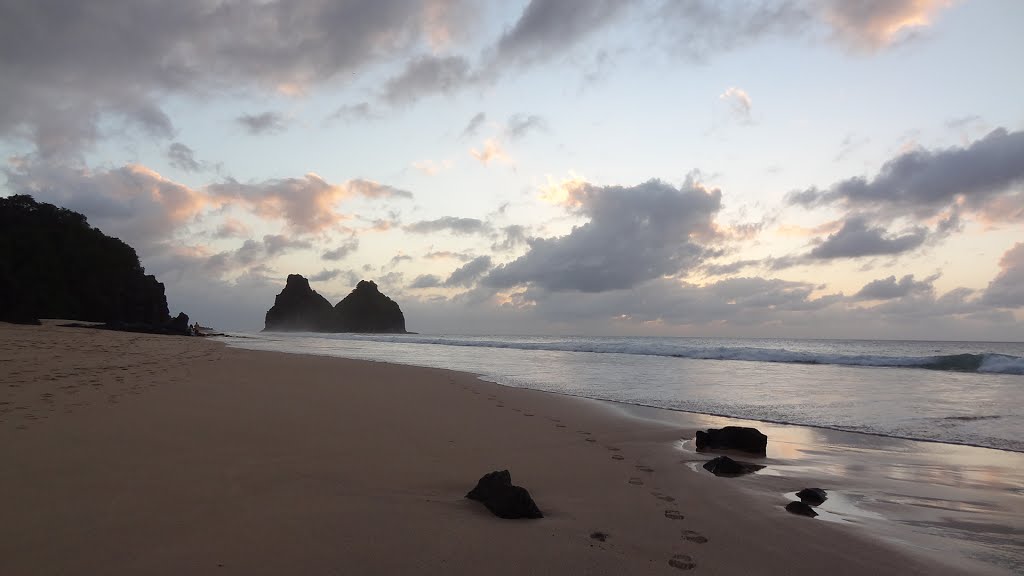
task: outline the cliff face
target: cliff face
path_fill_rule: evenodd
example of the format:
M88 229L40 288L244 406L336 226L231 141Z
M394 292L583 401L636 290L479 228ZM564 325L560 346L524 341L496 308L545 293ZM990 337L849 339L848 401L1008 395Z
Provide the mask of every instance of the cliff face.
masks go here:
M0 321L26 322L41 318L56 318L113 323L164 324L170 320L163 285L154 276L145 274L134 249L119 239L110 237L90 226L84 215L49 204L36 202L30 195L16 195L0 199Z
M360 281L354 290L334 307L322 296L310 288L308 280L299 275L289 275L284 290L276 297L274 306L266 313L265 331L363 332L368 333L405 333L405 318L398 304L379 291L375 283L371 281Z
M300 275L288 275L285 288L275 299L275 304L266 314L264 331L332 331L334 309L330 302L311 288L307 279Z
M404 315L396 302L379 291L377 285L373 282L364 280L359 282L355 289L334 307L337 331L348 332L406 333Z

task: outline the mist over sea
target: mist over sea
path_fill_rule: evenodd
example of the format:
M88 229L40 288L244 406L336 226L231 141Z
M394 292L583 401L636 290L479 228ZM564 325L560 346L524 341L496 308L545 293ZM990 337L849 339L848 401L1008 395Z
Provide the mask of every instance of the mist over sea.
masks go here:
M238 348L324 355L449 369L474 373L499 384L655 407L733 417L1024 452L1024 343L626 337L567 337L262 333L233 335L223 341Z

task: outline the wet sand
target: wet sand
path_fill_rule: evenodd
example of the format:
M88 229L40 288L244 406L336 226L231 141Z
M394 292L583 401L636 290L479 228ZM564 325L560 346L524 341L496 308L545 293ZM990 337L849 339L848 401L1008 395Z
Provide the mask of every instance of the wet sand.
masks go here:
M813 453L831 450L827 445L794 444L768 427L770 473L726 480L690 468L704 458L680 441L706 422L696 415L659 416L592 401L494 385L468 375L441 370L318 357L236 350L202 339L0 324L0 511L0 574L402 574L407 573L586 574L950 574L1000 572L995 568L958 555L876 535L863 524L796 517L784 511L785 494L819 481L856 486L855 470L817 470ZM528 488L547 517L533 521L502 521L463 496L483 473L507 467L516 483Z

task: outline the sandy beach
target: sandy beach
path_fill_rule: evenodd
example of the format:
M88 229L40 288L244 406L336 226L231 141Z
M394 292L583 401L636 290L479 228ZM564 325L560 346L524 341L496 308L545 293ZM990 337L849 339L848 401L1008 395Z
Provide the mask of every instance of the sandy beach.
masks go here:
M794 516L784 511L783 486L804 487L766 477L767 490L748 490L746 479L724 479L691 470L695 455L679 450L679 440L693 437L694 429L655 419L618 414L599 402L489 384L469 374L343 359L238 350L207 339L140 335L50 325L38 327L0 324L0 510L0 573L5 574L657 574L984 574L986 566L951 557L934 558L920 549L884 540L857 528ZM508 468L515 483L527 488L547 517L539 520L502 521L463 496L485 472Z

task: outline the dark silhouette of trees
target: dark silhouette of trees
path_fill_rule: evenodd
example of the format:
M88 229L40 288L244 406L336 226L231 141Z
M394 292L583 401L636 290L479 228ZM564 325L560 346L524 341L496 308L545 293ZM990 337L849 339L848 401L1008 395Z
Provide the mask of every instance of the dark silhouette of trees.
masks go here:
M104 235L101 231L90 226L82 214L46 203L37 202L29 195L16 195L0 199L0 321L30 322L39 318L56 318L115 323L165 324L170 319L163 285L153 275L146 275L134 249L121 240Z

